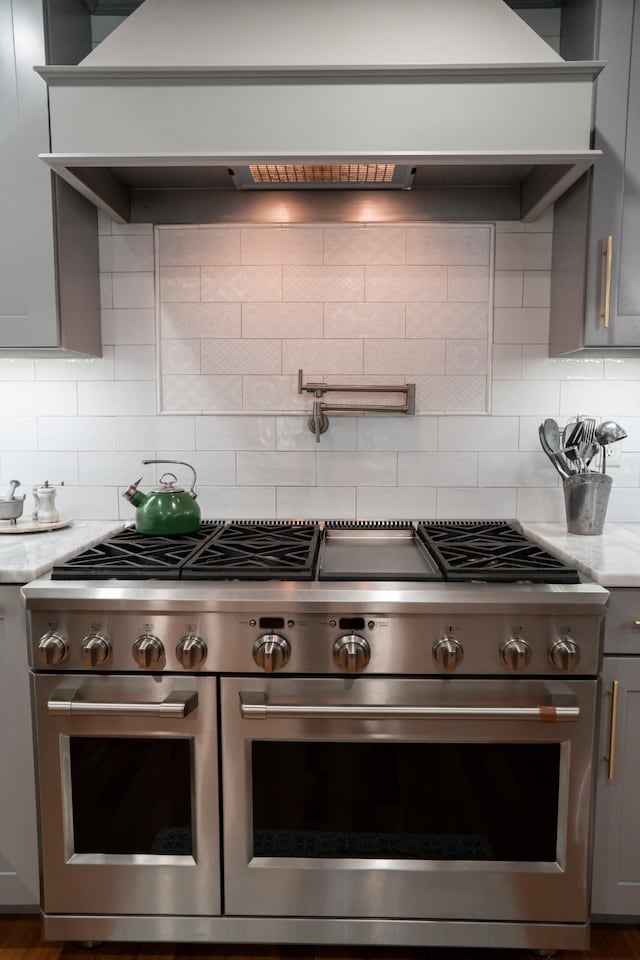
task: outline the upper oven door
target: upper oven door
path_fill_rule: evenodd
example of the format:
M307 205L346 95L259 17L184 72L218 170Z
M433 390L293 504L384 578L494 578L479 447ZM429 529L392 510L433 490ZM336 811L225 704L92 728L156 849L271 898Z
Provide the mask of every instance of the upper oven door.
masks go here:
M494 680L302 679L249 677L223 679L221 690L225 903L229 914L585 922L588 915L588 855L596 681Z
M34 679L36 711L40 812L43 909L47 913L212 915L220 913L216 678L201 676L131 676L39 675Z

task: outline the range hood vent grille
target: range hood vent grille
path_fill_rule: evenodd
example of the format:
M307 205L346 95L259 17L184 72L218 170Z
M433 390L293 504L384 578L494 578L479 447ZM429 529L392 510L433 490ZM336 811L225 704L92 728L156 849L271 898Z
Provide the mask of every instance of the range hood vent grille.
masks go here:
M352 189L360 187L390 189L406 189L410 187L416 168L389 163L306 163L302 164L274 163L257 163L237 167L229 171L237 189L293 189L298 188L311 189Z

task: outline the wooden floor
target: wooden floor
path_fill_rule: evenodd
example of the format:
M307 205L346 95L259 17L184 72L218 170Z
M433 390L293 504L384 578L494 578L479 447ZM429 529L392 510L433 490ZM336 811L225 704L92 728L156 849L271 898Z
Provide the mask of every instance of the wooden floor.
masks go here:
M411 949L403 948L281 947L273 946L245 947L213 946L198 944L161 944L105 943L89 951L75 944L41 942L39 917L35 916L0 916L0 960L101 960L105 958L123 960L194 960L464 960L531 960L532 955L529 951L517 950L419 948ZM569 951L557 955L568 960L640 960L640 925L593 925L592 930L592 946L588 952Z

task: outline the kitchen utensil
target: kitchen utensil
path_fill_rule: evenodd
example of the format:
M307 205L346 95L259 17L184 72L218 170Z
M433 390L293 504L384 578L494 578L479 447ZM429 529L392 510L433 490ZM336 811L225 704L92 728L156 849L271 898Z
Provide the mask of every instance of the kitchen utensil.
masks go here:
M23 512L25 494L21 497L15 497L15 489L20 486L20 482L16 480L11 480L9 492L5 498L0 498L0 520L9 520L13 526Z
M569 533L584 535L600 535L603 531L607 507L612 483L612 478L597 472L585 472L566 478L563 482L567 528Z
M5 498L0 498L7 501L11 501L15 499L15 491L20 485L20 481L15 480L11 480L9 492ZM18 499L24 499L24 494L23 497Z
M601 473L606 474L606 452L605 447L611 444L627 437L626 431L617 423L613 421L604 421L595 428L594 437L596 441L602 448L602 456Z
M196 471L191 465L182 461L168 460L142 460L143 465L156 464L175 464L187 466L193 472L193 481L190 490L186 492L180 487L176 486L177 478L174 473L165 473L160 478L161 487L148 494L141 493L138 488L141 478L128 487L122 496L136 507L135 527L139 533L155 536L184 534L194 532L199 529L201 518L200 508L195 501L197 496L195 491Z
M540 442L543 450L551 461L558 473L564 478L570 476L569 468L562 450L558 425L555 421L550 420L546 420L538 428ZM555 430L553 426L555 423Z

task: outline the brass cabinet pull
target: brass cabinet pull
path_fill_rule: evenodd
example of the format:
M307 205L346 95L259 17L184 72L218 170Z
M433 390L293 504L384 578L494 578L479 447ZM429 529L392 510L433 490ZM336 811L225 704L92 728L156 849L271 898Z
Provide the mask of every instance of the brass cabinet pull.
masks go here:
M635 620L633 625L637 628L640 628L640 620Z
M609 327L610 319L611 293L613 236L608 234L605 248L603 255L605 258L605 279L604 302L604 308L601 317L605 329Z
M613 781L615 769L616 737L617 716L619 687L619 681L612 681L611 698L610 736L608 764L608 779Z

